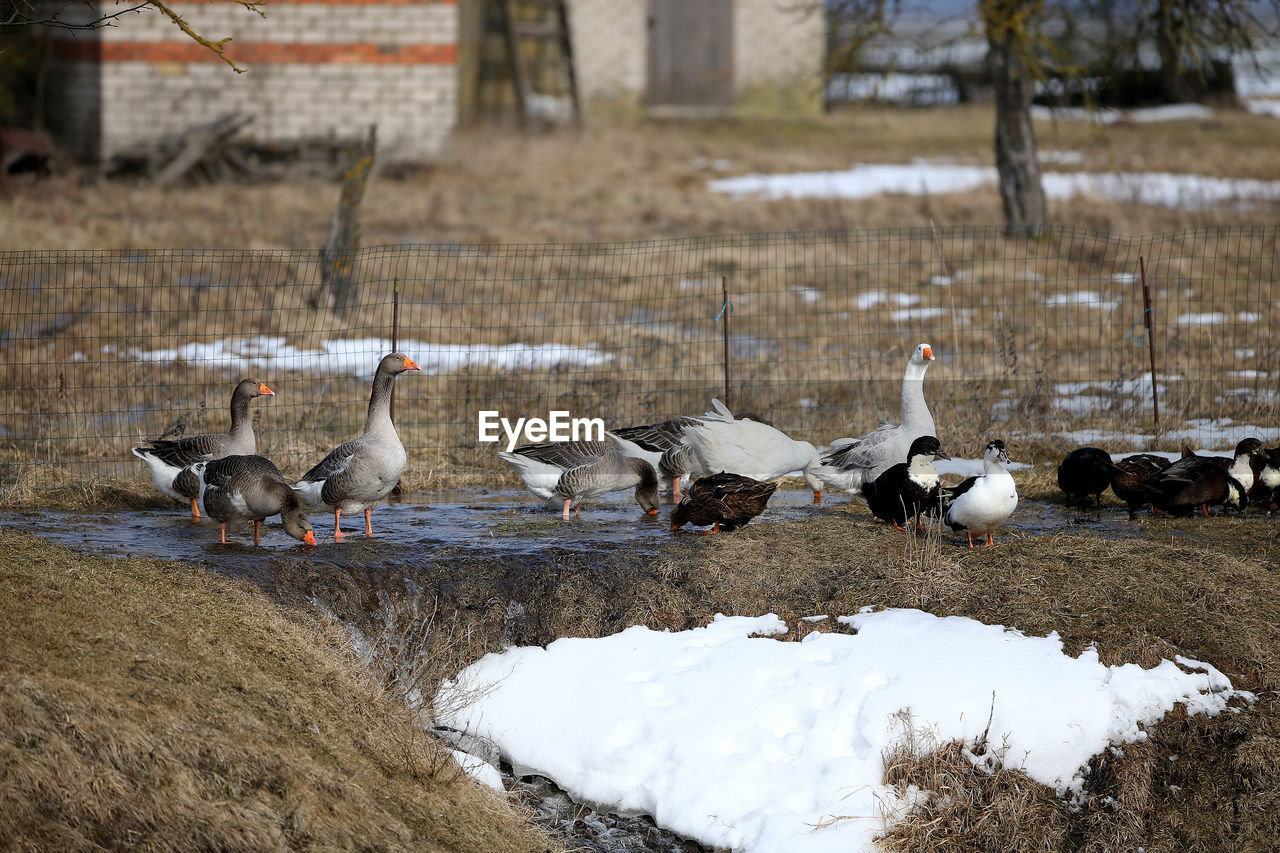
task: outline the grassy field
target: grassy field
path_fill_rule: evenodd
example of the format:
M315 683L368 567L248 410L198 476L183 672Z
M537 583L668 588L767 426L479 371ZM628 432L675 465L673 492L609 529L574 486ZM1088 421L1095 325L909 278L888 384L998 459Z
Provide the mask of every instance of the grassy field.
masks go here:
M314 248L322 243L338 188L323 181L168 189L80 181L76 174L22 187L0 214L0 250L112 250L106 254L10 255L4 270L4 459L18 466L2 479L47 480L30 462L70 467L71 479L145 483L127 448L180 420L193 432L225 429L226 391L236 378L192 360L143 360L132 352L266 334L305 351L338 338L390 337L393 283L400 287L400 338L446 345L558 344L591 348L612 358L596 367L449 370L400 382L398 423L414 458L405 486L413 489L490 482L511 476L474 437L477 411L495 405L527 415L563 407L618 423L704 410L721 388L720 277L729 276L733 299L731 403L770 414L781 427L820 446L895 415L903 359L923 339L944 355L931 372L929 396L951 439L972 455L1000 430L1025 460L1059 452L1055 429L1145 426L1146 396L1131 383L1146 373L1146 351L1133 340L1143 310L1135 279L1139 254L1151 256L1166 427L1193 417L1275 421L1280 405L1262 372L1278 353L1266 330L1280 320L1280 306L1269 298L1280 231L1208 231L1276 222L1274 206L1185 211L1081 199L1052 204L1051 218L1072 227L1033 243L1004 237L995 189L924 198L888 196L864 200L735 200L706 190L709 177L825 168L926 157L990 164L991 111L976 107L910 111L864 108L806 120L672 123L631 121L526 137L465 130L448 165L375 179L363 208L361 258L362 302L342 315L312 305L319 274ZM1268 148L1275 120L1222 109L1212 120L1099 128L1076 122L1041 123L1041 148L1082 152L1084 162L1055 169L1193 171L1247 178L1280 178ZM263 450L293 474L360 428L367 391L364 382L295 367L263 376L280 394L256 410ZM1081 415L1055 403L1066 382L1106 401ZM1113 310L1050 301L1084 288L1116 303ZM1160 241L1113 239L1084 228L1138 236L1194 228ZM1173 320L1209 310L1224 315L1223 324L1186 325ZM943 273L955 279L947 288L927 284ZM917 300L904 315L898 296Z
M1102 395L1144 370L1146 350L1122 339L1141 316L1130 285L1108 283L1137 259L1086 240L1061 263L1045 249L942 230L1002 221L995 190L923 199L735 201L704 189L709 177L933 157L991 164L991 110L978 107L912 111L862 108L806 121L588 123L584 132L522 137L464 131L449 164L377 178L365 200L362 232L379 285L359 316L325 314L307 303L338 186L322 181L162 190L62 176L18 188L0 212L0 251L115 250L113 257L8 258L6 292L25 289L37 309L4 317L0 507L98 508L155 504L159 499L126 447L182 419L193 432L226 429L227 376L192 363L138 362L101 347L172 347L196 337L270 333L307 347L329 337L387 336L391 313L384 285L403 275L404 329L439 343L559 342L607 347L619 357L607 371L467 371L401 378L397 419L412 454L405 489L512 481L486 448L458 443L481 406L613 406L621 414L699 412L719 389L719 271L735 273L734 332L777 345L737 361L736 404L776 414L779 426L818 444L894 415L903 361L917 341L929 339L944 353L926 386L949 453L976 457L988 435L1003 434L1019 461L1054 461L1067 449L1051 432L1069 425L1142 431L1148 415L1136 398L1079 416L1053 406L1056 382L1091 380ZM1105 663L1151 663L1178 654L1209 661L1260 700L1244 712L1209 720L1174 713L1144 742L1097 761L1079 811L1014 773L977 774L948 746L926 762L891 756L890 780L952 793L899 827L888 842L899 850L1270 850L1280 833L1280 571L1273 520L1261 517L1142 521L1138 538L1108 541L1063 530L969 552L933 538L902 538L851 505L791 526L761 521L732 536L675 538L658 552L546 553L512 558L446 547L391 577L383 566L324 571L305 560L272 560L260 588L171 564L85 557L0 528L0 616L17 627L5 633L0 825L16 827L16 846L172 845L189 823L213 846L475 850L546 849L503 805L463 784L395 700L502 646L612 633L634 624L684 630L723 614L778 613L803 634L802 615L851 613L864 606L915 607L1062 636L1072 654L1095 642ZM1162 370L1187 377L1162 398L1170 419L1216 417L1275 424L1276 397L1220 395L1231 371L1273 366L1275 231L1268 243L1181 241L1184 257L1156 275L1162 318L1212 305L1259 318L1222 327L1166 326ZM1056 169L1171 171L1278 180L1274 120L1223 109L1214 119L1166 125L1039 124L1042 149L1084 151L1085 162ZM279 396L254 405L262 449L293 472L360 427L368 391L362 380L294 371L266 377ZM1275 206L1178 211L1082 199L1050 204L1053 222L1128 235L1276 223ZM823 240L724 241L702 256L645 244L621 270L615 253L534 245L866 228L914 228L907 238L869 231L852 248ZM975 310L968 321L893 321L888 303L858 316L857 296L875 288L921 296L921 307ZM372 681L343 650L344 637L308 615L317 604L370 637L389 638ZM1045 298L1083 284L1126 301L1109 323L1084 306L1046 313ZM474 246L435 268L395 247L416 241ZM1049 468L1017 473L1024 498L1057 499ZM975 276L948 289L920 285L952 264ZM211 262L140 249L231 249ZM707 273L692 298L679 287L689 269ZM1238 384L1268 388L1265 374Z

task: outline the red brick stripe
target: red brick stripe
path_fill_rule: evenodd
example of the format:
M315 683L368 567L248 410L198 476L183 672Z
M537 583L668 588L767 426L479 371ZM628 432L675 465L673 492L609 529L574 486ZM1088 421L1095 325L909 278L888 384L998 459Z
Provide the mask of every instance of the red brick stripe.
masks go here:
M400 64L404 65L457 64L457 44L426 44L384 45L369 43L339 43L333 44L232 42L228 43L225 51L228 57L241 65L298 63L307 64ZM54 57L64 60L91 60L113 62L137 61L146 62L221 62L215 53L207 48L191 41L157 42L100 42L94 41L56 41L53 46Z

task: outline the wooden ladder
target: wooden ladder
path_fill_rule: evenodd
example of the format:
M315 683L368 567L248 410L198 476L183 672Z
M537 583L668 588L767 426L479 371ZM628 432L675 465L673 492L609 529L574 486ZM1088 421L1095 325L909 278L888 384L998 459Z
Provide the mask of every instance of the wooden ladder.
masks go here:
M563 103L567 108L565 118L576 124L580 121L580 104L565 0L494 0L500 9L500 24L506 43L509 71L514 88L519 120L524 127L536 122L555 122L561 117L554 115L554 107Z

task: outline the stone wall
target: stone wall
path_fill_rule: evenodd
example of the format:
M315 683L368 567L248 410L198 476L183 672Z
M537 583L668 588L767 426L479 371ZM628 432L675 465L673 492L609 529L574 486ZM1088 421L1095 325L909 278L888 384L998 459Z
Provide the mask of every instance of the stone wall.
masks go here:
M254 116L244 135L265 142L332 135L343 139L363 135L369 125L377 123L380 153L387 161L429 160L442 152L457 121L457 2L418 2L414 0L275 0L263 6L265 17L228 2L177 0L170 5L201 35L214 41L231 36L226 52L246 73L238 73L150 7L120 19L116 26L88 32L59 32L55 37L50 124L77 154L102 160L133 144L235 112ZM72 14L90 15L94 7L68 7Z

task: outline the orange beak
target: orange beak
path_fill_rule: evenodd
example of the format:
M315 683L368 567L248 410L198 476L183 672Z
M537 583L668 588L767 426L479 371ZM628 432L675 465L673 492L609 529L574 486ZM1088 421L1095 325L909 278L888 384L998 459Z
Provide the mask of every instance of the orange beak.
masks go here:
M259 390L259 395L274 396L275 392L270 389L265 383L260 383Z
M314 532L309 530L306 534L303 540L304 543L313 546L317 543L316 542Z
M670 528L671 531L676 531L679 529L678 525L672 524Z
M414 362L406 356L404 359L404 366L405 370L420 370L421 368Z
M659 514L657 509L653 509L646 512L646 514L651 515L655 515Z
M930 346L926 345L923 349L923 356L925 360L936 360L932 350Z

